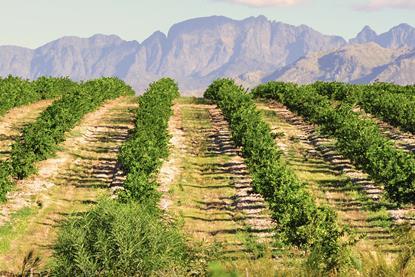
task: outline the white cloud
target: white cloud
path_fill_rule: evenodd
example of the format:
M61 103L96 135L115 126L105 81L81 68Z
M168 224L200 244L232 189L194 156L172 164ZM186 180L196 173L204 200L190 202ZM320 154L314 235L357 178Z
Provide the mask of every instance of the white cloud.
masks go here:
M356 10L369 11L377 11L385 9L415 9L415 0L371 0L366 4L364 4L355 6Z
M288 6L297 4L303 0L220 0L223 1L239 4L256 7L261 7L280 6Z

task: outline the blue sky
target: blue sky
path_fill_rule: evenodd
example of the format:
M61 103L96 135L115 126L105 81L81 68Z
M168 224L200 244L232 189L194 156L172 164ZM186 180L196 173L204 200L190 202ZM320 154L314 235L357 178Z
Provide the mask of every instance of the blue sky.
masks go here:
M306 24L326 34L338 34L350 39L365 26L369 25L378 32L383 32L394 26L404 22L415 26L415 0L153 0L147 1L137 0L0 0L1 8L0 24L1 28L0 45L17 45L34 48L54 39L67 35L73 35L87 37L97 33L116 34L124 39L141 41L157 30L167 32L171 25L180 21L196 17L215 15L223 15L236 19L240 19L250 16L264 15L270 19L296 25Z

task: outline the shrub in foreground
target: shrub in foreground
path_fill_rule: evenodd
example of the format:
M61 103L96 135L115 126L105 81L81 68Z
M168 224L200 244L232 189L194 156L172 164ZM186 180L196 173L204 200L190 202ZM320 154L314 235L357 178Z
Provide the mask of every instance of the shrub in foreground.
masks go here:
M92 210L79 217L73 218L65 223L61 230L56 244L54 248L54 260L52 268L53 275L60 276L133 276L166 275L180 275L184 273L190 260L185 240L177 227L162 220L157 210L132 202L124 204L108 199L104 199Z

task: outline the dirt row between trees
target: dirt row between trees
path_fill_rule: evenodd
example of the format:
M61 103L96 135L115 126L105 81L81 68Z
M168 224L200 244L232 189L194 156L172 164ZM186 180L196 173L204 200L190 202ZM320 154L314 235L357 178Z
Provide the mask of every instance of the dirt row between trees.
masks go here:
M219 260L231 262L229 266L252 273L265 268L258 263L269 262L268 271L273 272L275 265L270 254L267 258L254 261L255 252L254 248L260 244L263 248L271 248L273 231L275 226L271 219L267 205L261 197L253 192L250 185L251 181L246 167L231 139L228 125L220 111L216 106L197 102L197 100L183 98L178 100L174 107L174 114L170 121L170 132L172 136L172 144L170 157L161 170L161 189L164 193L161 206L176 218L183 222L183 229L193 240L218 246Z
M291 112L284 106L277 103L259 103L258 107L262 112L266 120L277 135L276 142L283 151L288 162L301 180L310 184L312 192L321 204L327 203L336 209L342 222L350 227L362 239L359 245L362 250L375 251L379 249L385 252L394 253L395 247L391 228L394 223L400 223L404 220L411 223L412 209L388 209L387 205L383 208L376 207L383 204L378 202L382 194L382 189L371 181L367 174L354 167L350 161L342 156L335 148L333 139L321 136L318 132L317 127L307 123L300 117Z
M168 131L171 136L170 142L170 151L168 159L164 161L162 166L159 172L157 181L160 186L158 191L162 193L162 196L160 202L160 208L164 210L168 210L172 203L168 193L171 185L175 182L182 172L181 162L187 150L185 139L185 135L182 127L182 121L181 106L177 104L172 107L173 113L169 121Z
M19 107L14 108L0 118L0 161L7 159L10 153L10 148L12 144L15 140L20 134L23 127L27 124L36 120L36 119L40 114L43 111L54 101L52 100L44 100L35 103Z
M1 205L0 250L0 270L12 272L17 272L21 267L23 259L31 250L43 259L41 265L45 264L52 251L51 247L56 236L56 231L62 219L90 208L100 196L112 194L110 188L117 170L117 154L120 146L128 137L129 132L134 126L134 116L137 103L135 97L122 97L115 100L109 101L96 111L86 115L78 126L68 133L66 141L61 145L61 149L54 158L38 163L39 172L37 175L18 183L16 188L9 196L9 201Z
M371 114L367 113L362 109L356 108L354 111L358 113L362 118L371 120L377 124L381 132L384 136L392 141L396 147L406 152L411 154L415 154L415 138L414 134L404 131L399 128L395 127L388 123L379 119ZM392 210L390 211L394 219L401 223L406 221L410 223L415 226L415 205L409 205L403 210Z
M390 139L394 142L395 146L409 153L415 154L415 135L405 131L403 131L399 128L393 126L386 122L381 120L374 116L366 112L362 109L358 108L354 110L354 111L360 114L364 118L369 119L375 122L379 127L381 131L384 136Z

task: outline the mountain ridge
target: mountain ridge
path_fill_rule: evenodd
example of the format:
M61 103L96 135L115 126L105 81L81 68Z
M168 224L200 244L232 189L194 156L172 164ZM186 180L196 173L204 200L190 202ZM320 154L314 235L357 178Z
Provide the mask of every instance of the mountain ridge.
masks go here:
M128 82L140 93L147 87L148 83L166 75L176 79L184 92L188 94L199 94L213 79L224 76L232 77L247 86L253 86L266 79L270 79L277 72L293 70L302 62L304 66L307 56L319 53L332 53L332 57L338 57L332 62L345 62L345 67L354 65L352 59L341 59L336 51L349 48L352 52L354 45L376 44L385 49L415 48L415 28L407 24L401 24L379 35L367 25L354 38L347 41L341 36L323 34L304 24L296 26L273 20L268 20L265 16L249 17L242 20L235 20L221 15L191 19L174 24L167 33L157 31L141 42L135 40L127 41L116 35L97 34L87 38L67 36L49 42L35 49L13 46L0 46L0 76L11 74L31 79L44 75L57 76L68 76L76 80L83 80L105 76L116 76ZM394 66L400 65L408 71L412 66L412 56L401 61L387 60L389 76L382 70L382 78L402 83L413 82L406 72L401 76ZM349 80L366 77L354 75L339 79ZM387 55L388 50L377 50L381 55ZM365 65L359 68L366 74L368 70ZM337 79L327 73L327 80ZM365 56L364 51L358 50L360 56ZM325 68L315 67L323 72ZM326 58L326 63L330 63L330 59ZM335 67L327 64L327 68ZM354 59L359 59L356 53ZM355 71L349 74L359 74ZM314 81L314 76L308 81ZM292 76L299 76L298 72Z
M334 51L314 53L301 58L294 63L280 69L262 79L261 81L277 80L301 83L309 83L317 80L324 81L337 81L353 83L367 83L377 81L394 81L392 77L384 74L380 76L386 68L395 62L406 57L412 58L411 53L415 53L415 51L408 48L385 48L373 42L348 45ZM410 83L411 80L401 78L401 83Z

